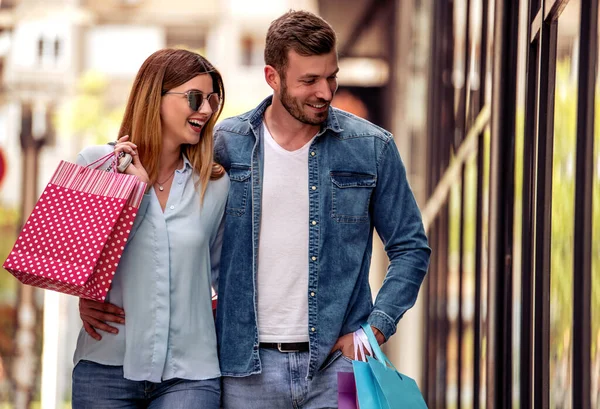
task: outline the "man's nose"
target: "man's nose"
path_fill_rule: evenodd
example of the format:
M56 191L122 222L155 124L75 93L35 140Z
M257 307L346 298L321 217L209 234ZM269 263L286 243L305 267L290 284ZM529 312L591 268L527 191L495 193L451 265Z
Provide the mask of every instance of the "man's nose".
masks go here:
M333 93L330 87L330 85L327 79L323 79L319 81L318 88L316 95L317 97L326 101L331 101L332 99Z

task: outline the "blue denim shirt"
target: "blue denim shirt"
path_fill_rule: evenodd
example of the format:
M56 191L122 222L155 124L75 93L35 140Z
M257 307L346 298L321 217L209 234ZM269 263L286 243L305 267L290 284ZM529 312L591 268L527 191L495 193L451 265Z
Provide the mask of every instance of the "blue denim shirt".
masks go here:
M332 362L329 352L339 337L358 329L366 321L380 330L387 339L395 333L397 323L406 311L413 306L428 267L430 253L419 210L406 177L406 172L391 134L367 121L335 108L330 108L328 119L309 148L309 218L306 222L309 230L309 285L307 293L309 310L308 325L310 348L309 378ZM215 159L227 169L231 181L227 205L218 291L219 303L216 322L221 371L224 376L246 376L260 372L256 282L261 204L263 143L262 130L263 115L271 100L270 96L251 112L222 121L215 129ZM368 278L374 227L382 239L390 262L384 283L373 304Z

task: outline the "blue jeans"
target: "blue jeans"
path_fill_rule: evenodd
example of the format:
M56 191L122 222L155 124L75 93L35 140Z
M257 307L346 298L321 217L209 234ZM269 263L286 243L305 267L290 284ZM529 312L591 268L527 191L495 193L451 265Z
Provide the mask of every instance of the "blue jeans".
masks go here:
M220 405L220 378L199 381L179 379L173 379L157 383L142 381L132 381L124 378L122 366L109 366L83 360L76 365L73 371L72 404L72 409L121 409L137 408L160 409L166 408L173 409L218 409Z
M312 380L307 380L309 357L309 352L283 353L275 349L260 349L260 357L262 365L262 373L245 377L223 377L223 409L310 409L337 408L337 372L352 372L352 362L337 352L332 357L333 361L321 370L316 372Z

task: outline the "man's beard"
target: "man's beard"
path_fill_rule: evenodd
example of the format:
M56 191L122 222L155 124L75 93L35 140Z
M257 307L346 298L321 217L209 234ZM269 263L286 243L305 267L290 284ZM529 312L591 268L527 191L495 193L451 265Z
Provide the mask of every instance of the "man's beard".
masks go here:
M316 126L320 125L326 121L328 116L328 110L324 111L324 112L313 117L306 114L302 108L302 105L287 92L287 87L284 79L282 84L280 100L282 104L289 114L297 120L305 124ZM318 103L320 104L324 103L326 104L329 102L322 100Z

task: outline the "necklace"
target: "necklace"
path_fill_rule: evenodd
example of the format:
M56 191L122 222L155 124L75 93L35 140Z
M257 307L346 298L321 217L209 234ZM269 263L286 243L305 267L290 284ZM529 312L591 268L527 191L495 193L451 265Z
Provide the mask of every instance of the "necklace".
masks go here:
M158 186L160 191L164 191L164 189L163 185L171 179L175 172L175 169L169 176L167 179L162 182L161 182L157 180L156 184L157 182Z
M169 181L173 176L176 170L179 166L176 166L172 173L169 175L167 179L162 182L161 182L157 180L156 183L158 184L159 190L160 191L164 191L164 187L163 185ZM179 160L178 163L177 165L179 165Z

